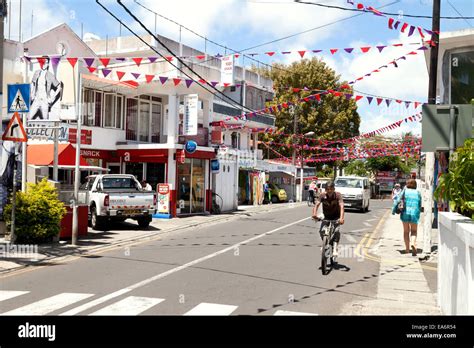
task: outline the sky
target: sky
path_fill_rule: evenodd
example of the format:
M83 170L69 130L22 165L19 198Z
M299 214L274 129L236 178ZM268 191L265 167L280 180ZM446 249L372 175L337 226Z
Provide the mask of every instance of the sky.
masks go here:
M288 0L122 0L150 29L164 36L178 41L180 33L179 26L153 14L134 2L137 1L154 11L185 26L199 34L236 51L254 53L322 49L325 53L317 55L339 74L342 80L351 81L419 47L415 46L389 47L380 53L375 49L362 54L358 47L420 42L420 36L415 34L410 37L396 30L389 30L386 18L367 13L349 18L360 13L301 4ZM22 26L22 40L26 39L65 21L79 36L113 37L131 34L92 0L21 0ZM405 100L427 102L428 74L424 54L417 54L399 62L398 69L392 66L353 85L356 91L383 97ZM418 111L393 102L387 107L384 103L377 107L374 102L369 106L366 101L360 101L358 111L361 117L360 131L365 132L377 129L414 114ZM432 0L359 0L365 5L396 14L403 22L431 29L431 19L423 19L402 17L406 14L432 16ZM441 0L441 16L474 16L474 0ZM211 54L225 54L225 50L182 28L181 34L183 43ZM10 5L9 17L5 24L5 36L15 40L19 39L19 24L20 0L7 0ZM114 0L99 0L140 34L144 32ZM441 19L441 31L451 31L474 28L474 20L457 20ZM276 54L271 57L260 55L256 58L265 63L279 62L286 63L301 59L297 54L286 55ZM421 123L410 122L386 134L395 135L409 131L421 134ZM306 0L312 2L350 8L346 0ZM349 54L338 51L333 55L326 50L333 48L341 49L353 46L358 53ZM236 64L250 64L249 60L240 58ZM279 40L288 36L292 38Z

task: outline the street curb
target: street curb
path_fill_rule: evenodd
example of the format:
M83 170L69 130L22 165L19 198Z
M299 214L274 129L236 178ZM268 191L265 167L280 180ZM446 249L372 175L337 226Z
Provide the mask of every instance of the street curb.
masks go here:
M81 257L88 255L105 252L109 250L113 250L119 247L123 246L123 247L137 243L151 241L162 235L187 229L200 226L216 224L236 219L242 216L250 215L251 216L292 208L288 203L263 210L256 208L249 211L238 211L230 212L227 214L220 214L225 216L213 218L210 220L199 222L192 222L188 224L174 228L170 228L165 230L161 230L144 236L139 236L121 240L104 246L100 246L92 247L81 252L80 250L72 250L72 252L68 254L59 256L54 256L40 260L41 263L48 263L67 260L68 258ZM35 267L35 264L29 264L3 270L0 270L0 277L12 273L31 267ZM304 202L299 203L292 203L297 207L304 206ZM50 248L54 250L56 246ZM45 267L43 265L38 267Z

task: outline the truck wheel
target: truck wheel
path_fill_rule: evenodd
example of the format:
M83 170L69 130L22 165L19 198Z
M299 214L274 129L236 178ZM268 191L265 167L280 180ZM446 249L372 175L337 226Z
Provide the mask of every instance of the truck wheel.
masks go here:
M151 223L152 219L147 217L143 217L145 218L138 218L137 220L139 227L144 229L148 228L149 224Z
M98 216L97 215L97 211L95 206L94 206L92 207L91 208L91 227L95 230L103 230L104 225L102 217Z

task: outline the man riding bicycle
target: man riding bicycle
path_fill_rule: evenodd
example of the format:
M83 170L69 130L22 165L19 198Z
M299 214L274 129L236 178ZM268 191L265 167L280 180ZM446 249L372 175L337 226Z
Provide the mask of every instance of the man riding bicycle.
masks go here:
M314 204L315 200L315 190L317 190L317 186L315 181L313 180L310 184L308 190L310 198L311 203Z
M326 191L319 196L317 203L313 209L312 218L318 220L317 213L319 207L322 203L324 218L321 224L320 233L322 239L323 237L322 231L325 226L329 225L329 220L339 220L339 224L336 225L334 233L333 244L333 256L336 257L338 256L337 248L340 238L340 225L344 225L344 205L342 196L339 192L335 192L335 186L334 181L329 181L326 185Z

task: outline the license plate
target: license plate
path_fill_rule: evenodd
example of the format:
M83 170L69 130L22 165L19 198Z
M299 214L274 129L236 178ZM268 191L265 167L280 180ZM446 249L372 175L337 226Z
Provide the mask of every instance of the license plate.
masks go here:
M344 203L344 206L349 206L350 208L351 204L352 203Z
M123 215L136 215L141 213L141 211L139 210L124 210L123 213Z

